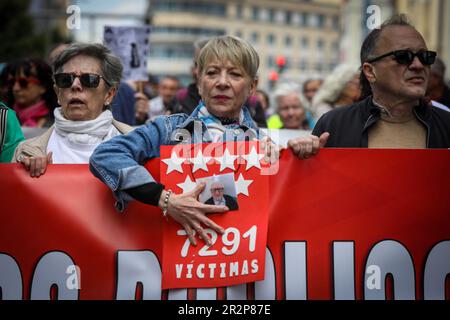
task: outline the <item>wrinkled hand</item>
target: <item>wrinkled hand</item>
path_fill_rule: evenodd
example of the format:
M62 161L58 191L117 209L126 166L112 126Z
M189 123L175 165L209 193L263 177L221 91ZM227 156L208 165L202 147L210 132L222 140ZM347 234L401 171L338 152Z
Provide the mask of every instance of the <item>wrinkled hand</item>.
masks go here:
M299 137L288 140L288 147L292 149L295 155L296 155L301 159L307 159L315 155L319 152L319 149L324 147L330 135L328 132L325 132L319 137L312 135L305 137Z
M262 139L261 138L260 145L261 147L264 151L264 160L265 162L270 164L274 164L278 161L280 154L280 147L273 142L270 137L267 136Z
M48 152L47 156L37 157L23 157L20 162L22 163L27 171L30 171L30 176L33 177L38 177L44 174L46 170L48 164L52 164L52 152Z
M224 234L224 229L206 217L206 213L219 213L228 211L230 209L225 206L207 205L198 201L197 198L204 189L206 185L203 181L193 190L187 193L179 195L173 194L170 197L168 203L168 215L183 226L187 233L191 244L195 246L197 245L195 234L198 234L209 247L212 244L210 239L202 226L202 224L209 228L210 228L221 234ZM160 195L162 200L165 195L165 191ZM160 200L160 207L162 202Z
M135 116L138 121L142 122L146 120L148 116L149 108L149 101L147 97L144 93L137 92L135 95L136 102L135 103Z

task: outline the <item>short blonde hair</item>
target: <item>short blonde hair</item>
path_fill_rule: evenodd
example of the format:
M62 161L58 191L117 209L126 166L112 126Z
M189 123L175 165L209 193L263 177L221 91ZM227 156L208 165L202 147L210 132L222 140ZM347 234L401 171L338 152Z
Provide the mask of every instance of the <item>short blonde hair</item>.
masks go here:
M224 61L228 60L233 64L246 72L251 78L256 79L259 66L259 55L250 43L238 37L226 35L210 39L205 46L201 50L197 62L199 74L202 74L207 64L215 60Z

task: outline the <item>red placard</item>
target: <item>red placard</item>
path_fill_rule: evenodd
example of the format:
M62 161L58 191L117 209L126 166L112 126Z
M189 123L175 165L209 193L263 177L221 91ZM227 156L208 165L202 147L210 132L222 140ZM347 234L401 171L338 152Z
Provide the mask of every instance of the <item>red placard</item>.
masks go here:
M187 288L218 287L258 281L264 279L264 270L268 215L268 175L261 175L261 169L268 166L262 160L263 156L260 152L258 142L223 143L167 146L161 147L161 171L162 183L176 194L186 193L193 190L200 181L206 182L206 187L198 199L204 203L213 204L215 189L216 199L223 199L223 205L227 205L231 210L225 213L208 214L209 218L225 229L223 236L210 228L205 229L213 242L209 248L197 235L197 246L191 245L183 226L171 219L165 220L163 235L163 271L162 285L163 289L174 288ZM223 197L233 198L227 204Z

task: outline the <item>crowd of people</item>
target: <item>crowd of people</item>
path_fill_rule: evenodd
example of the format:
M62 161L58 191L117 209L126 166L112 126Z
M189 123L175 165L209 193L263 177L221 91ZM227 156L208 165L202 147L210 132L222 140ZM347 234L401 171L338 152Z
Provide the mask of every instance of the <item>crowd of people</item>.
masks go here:
M91 171L113 190L121 210L130 198L159 207L185 228L191 241L195 244L194 231L206 242L210 242L202 226L207 226L221 232L222 228L206 217L204 213L227 211L228 207L197 203L196 198L205 186L201 185L188 194L176 195L155 180L142 165L148 159L159 156L159 145L180 143L171 139L179 128L190 129L195 121L202 123L203 141L193 139L189 142L234 141L244 139L232 133L237 128L253 132L258 139L265 139L267 156L272 157L279 151L261 132L259 128L279 129L312 130L312 135L291 139L288 145L299 158L306 159L317 154L321 147L389 148L450 148L450 90L445 81L445 64L427 46L422 36L403 15L396 15L368 34L362 45L360 66L349 64L340 65L324 79L311 78L301 83L281 82L272 93L258 89L259 56L251 44L237 37L225 36L196 41L192 72L193 82L183 89L177 77L168 75L157 81L151 76L146 84L122 81L122 63L102 44L62 44L50 53L49 63L41 59L24 59L6 64L0 74L0 161L5 162L21 162L34 178L44 174L48 163L90 163ZM41 135L25 141L20 127L49 128Z

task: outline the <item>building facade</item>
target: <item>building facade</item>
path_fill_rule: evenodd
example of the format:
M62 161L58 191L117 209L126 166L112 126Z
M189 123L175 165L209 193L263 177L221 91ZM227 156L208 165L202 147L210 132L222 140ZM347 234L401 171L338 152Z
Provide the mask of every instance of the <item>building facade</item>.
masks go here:
M285 68L279 76L280 80L292 80L301 82L307 78L326 75L339 61L339 49L341 29L341 0L305 0L301 1L251 0L235 1L217 0L199 1L177 0L155 0L150 2L150 10L152 25L150 56L148 67L150 73L158 76L169 74L177 76L186 84L192 80L190 71L193 64L194 49L192 44L198 39L227 34L239 36L251 42L260 55L259 83L261 88L268 89L270 85L269 74L278 71L277 58L283 56L286 62Z

